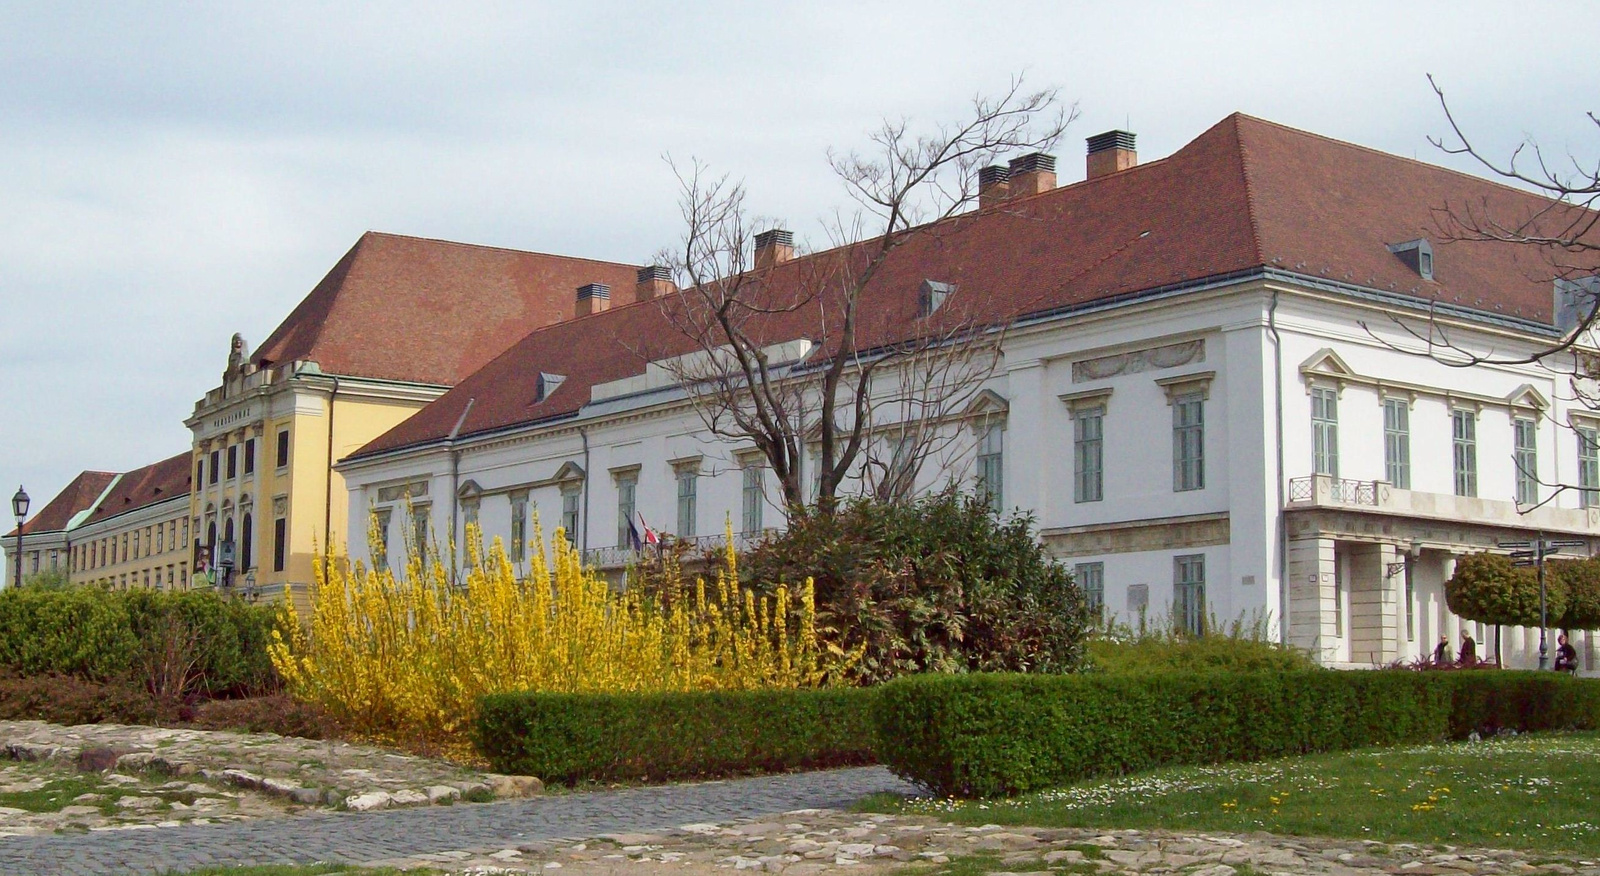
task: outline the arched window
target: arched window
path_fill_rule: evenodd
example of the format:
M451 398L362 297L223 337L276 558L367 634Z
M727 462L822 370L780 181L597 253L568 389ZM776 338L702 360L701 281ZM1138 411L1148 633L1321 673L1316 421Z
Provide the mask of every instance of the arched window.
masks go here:
M239 553L238 568L242 571L247 571L252 568L253 532L253 522L251 513L247 512L242 515L241 523L242 531Z
M208 523L206 544L208 551L214 554L215 546L217 542L217 529L215 520L213 519Z

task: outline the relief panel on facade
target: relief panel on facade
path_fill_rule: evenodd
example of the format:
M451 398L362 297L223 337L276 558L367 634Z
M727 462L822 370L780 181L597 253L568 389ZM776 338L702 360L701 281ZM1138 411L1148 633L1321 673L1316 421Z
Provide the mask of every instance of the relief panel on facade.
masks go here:
M1074 362L1072 366L1072 383L1079 383L1110 378L1122 375L1172 368L1205 361L1205 343L1202 338L1193 341L1133 351Z

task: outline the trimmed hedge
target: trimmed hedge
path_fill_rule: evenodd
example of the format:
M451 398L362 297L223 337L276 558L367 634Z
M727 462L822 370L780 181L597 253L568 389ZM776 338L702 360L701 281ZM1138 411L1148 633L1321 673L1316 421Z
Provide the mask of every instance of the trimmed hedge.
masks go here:
M1484 672L1480 673L1320 672L1205 673L1118 677L982 675L948 678L922 677L893 682L880 690L877 734L897 742L879 752L895 772L942 794L984 797L1033 791L1091 777L1131 773L1161 766L1254 760L1362 747L1429 742L1481 732L1600 728L1600 681L1570 679L1547 673Z
M568 784L586 780L666 780L873 763L874 757L872 708L876 698L874 689L835 688L815 690L778 690L637 694L508 693L483 698L475 739L478 749L498 772L533 775Z

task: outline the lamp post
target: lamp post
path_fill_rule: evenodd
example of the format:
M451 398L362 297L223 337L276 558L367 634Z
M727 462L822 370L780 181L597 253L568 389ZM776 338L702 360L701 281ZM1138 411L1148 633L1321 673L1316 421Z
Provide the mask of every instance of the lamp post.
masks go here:
M17 545L15 585L20 586L22 579L23 563L22 559L23 537L23 526L30 504L30 499L24 489L19 485L19 489L12 499L12 509L17 522Z

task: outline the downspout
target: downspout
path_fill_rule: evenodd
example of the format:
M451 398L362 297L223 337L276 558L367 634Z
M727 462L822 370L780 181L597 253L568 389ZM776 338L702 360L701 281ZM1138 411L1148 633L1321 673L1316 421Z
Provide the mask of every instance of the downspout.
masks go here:
M327 464L325 490L324 529L325 539L324 556L331 559L333 552L331 525L332 481L334 460L334 423L335 401L339 388L339 378L335 375L330 375L333 382L329 397L327 441Z
M581 551L586 554L588 549L587 542L589 531L589 493L591 477L590 470L590 450L586 430L583 426L578 428L582 443L584 476L583 487L583 502L581 530L579 542Z
M451 581L454 585L457 579L457 519L459 512L459 451L456 447L456 441L464 422L475 403L475 397L468 400L447 438L447 446L450 459L451 479L450 497L451 497L449 532Z
M1276 323L1276 312L1281 292L1274 289L1269 306L1268 330L1273 340L1274 351L1275 417L1277 515L1277 563L1280 612L1280 644L1287 646L1289 642L1289 594L1287 545L1288 535L1284 517L1285 503L1284 456L1283 443L1283 380L1281 340Z

